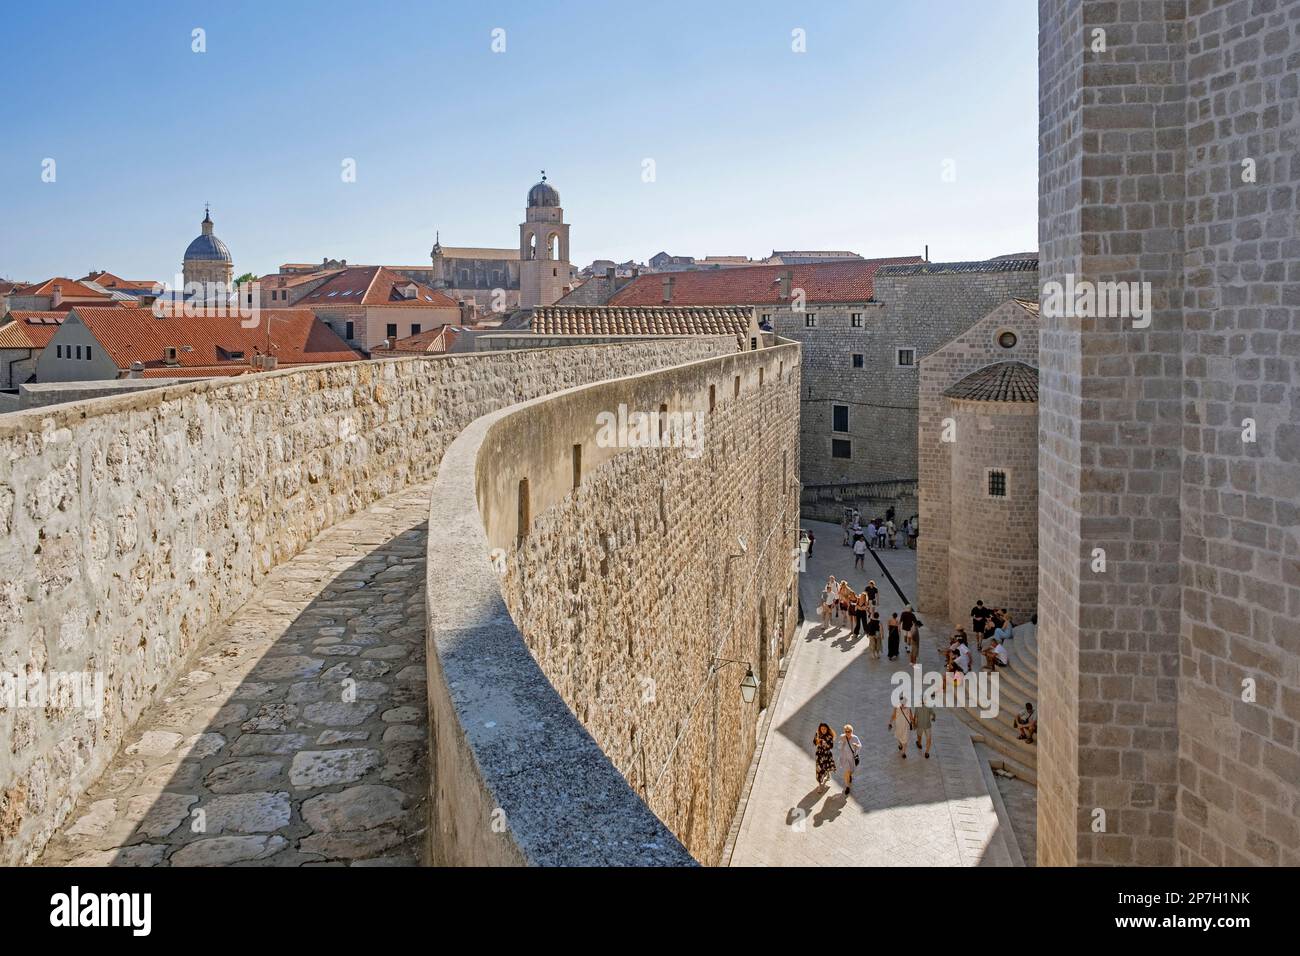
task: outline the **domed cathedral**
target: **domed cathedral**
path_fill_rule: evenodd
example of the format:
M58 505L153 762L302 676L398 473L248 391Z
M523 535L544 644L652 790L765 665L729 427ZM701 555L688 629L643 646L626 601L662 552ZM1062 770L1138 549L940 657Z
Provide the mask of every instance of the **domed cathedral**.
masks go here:
M572 273L569 257L569 225L564 222L559 193L547 179L543 170L541 180L529 190L525 220L520 226L520 306L524 308L551 305L562 297L571 286Z
M233 277L233 265L231 255L225 243L214 235L210 209L205 206L205 216L201 223L201 234L189 244L184 254L182 270L184 283L222 283L227 286L231 285Z

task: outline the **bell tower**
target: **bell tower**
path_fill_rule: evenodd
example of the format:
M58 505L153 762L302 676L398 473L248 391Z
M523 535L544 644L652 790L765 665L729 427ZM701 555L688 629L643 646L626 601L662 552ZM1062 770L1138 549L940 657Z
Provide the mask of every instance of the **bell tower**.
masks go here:
M541 180L529 190L525 220L520 226L520 306L524 308L552 304L564 295L570 280L569 239L569 225L564 222L558 191L548 181L543 169Z

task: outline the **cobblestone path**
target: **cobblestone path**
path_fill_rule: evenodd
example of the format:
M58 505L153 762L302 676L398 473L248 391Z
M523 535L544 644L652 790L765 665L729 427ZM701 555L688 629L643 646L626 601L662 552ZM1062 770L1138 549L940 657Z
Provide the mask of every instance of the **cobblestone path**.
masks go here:
M426 521L430 488L423 484L384 499L322 534L302 553L268 575L251 600L210 637L195 663L134 726L120 752L43 852L42 865L186 866L191 865L415 865L418 861L427 792L427 712L424 662Z

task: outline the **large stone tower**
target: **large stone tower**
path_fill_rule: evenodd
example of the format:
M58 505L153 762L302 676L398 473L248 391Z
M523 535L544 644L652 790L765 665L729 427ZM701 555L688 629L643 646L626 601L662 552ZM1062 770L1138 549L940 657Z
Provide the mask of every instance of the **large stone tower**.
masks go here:
M529 190L525 221L520 226L520 307L527 308L552 304L562 297L570 280L569 245L569 227L564 221L558 191L548 182L543 171L541 180Z
M233 268L231 255L225 243L213 234L213 225L209 210L205 207L205 216L201 224L201 234L191 242L184 253L183 266L183 277L185 284L196 283L210 284L223 283L227 288L232 284Z

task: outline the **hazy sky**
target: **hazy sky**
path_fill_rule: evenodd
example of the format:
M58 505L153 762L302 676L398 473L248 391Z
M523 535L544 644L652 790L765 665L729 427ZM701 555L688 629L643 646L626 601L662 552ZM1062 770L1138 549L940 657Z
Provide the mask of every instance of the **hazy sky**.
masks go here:
M207 2L13 3L6 7L4 147L0 152L0 276L32 280L101 268L128 277L171 280L210 200L217 233L232 250L236 274L331 256L364 263L426 264L436 228L447 245L516 246L528 189L544 167L561 194L577 265L599 258L644 260L655 253L764 256L775 248L850 249L869 256L919 254L928 242L933 260L977 258L1036 248L1036 4L1031 0L909 0L598 3L527 2ZM342 182L343 160L356 160L356 182ZM194 29L206 31L206 53L192 52ZM806 31L806 53L792 52L794 29ZM44 160L55 160L55 182L42 182ZM491 51L496 28L504 30L505 52ZM642 181L647 160L654 161L654 182Z

